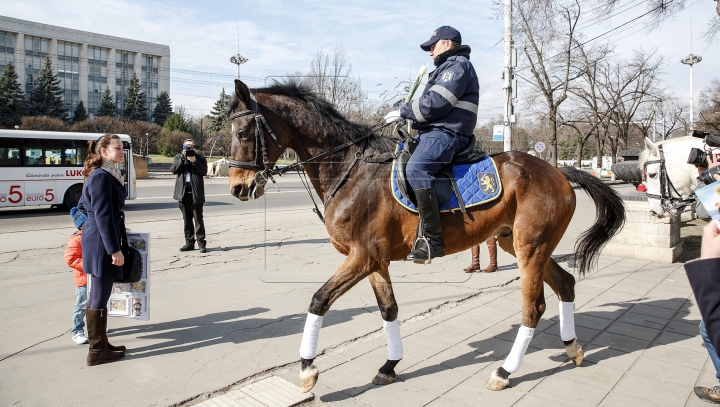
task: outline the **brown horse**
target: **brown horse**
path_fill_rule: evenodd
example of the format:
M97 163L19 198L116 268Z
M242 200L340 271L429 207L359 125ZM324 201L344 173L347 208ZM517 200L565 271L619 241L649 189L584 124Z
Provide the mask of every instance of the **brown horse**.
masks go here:
M328 103L301 85L290 82L252 91L242 82L236 79L234 98L228 110L233 132L230 184L231 194L243 201L257 198L264 193L264 182L285 148L294 149L303 165L317 194L325 203L325 225L335 248L347 257L334 274L313 296L308 312L301 348L301 382L303 391L309 391L317 381L318 371L313 364L322 317L337 299L361 280L367 277L374 291L383 320L388 346L388 358L372 382L387 385L395 379L395 367L402 357L397 305L393 292L389 271L390 261L405 260L412 246L418 217L394 201L389 187L390 165L376 162L392 154L396 140L372 134L369 128L348 122ZM596 223L581 236L576 246L576 258L580 276L593 265L603 246L623 225L625 212L622 202L614 191L589 174L570 167L559 170L544 161L520 152L508 152L493 156L503 185L502 195L494 201L468 209L466 213L442 213L441 219L448 254L463 251L493 236L498 236L501 248L517 257L523 300L521 326L511 352L502 367L494 371L485 387L500 391L509 385L509 375L517 371L540 318L546 309L542 282L547 283L560 299L560 327L567 354L579 366L584 355L574 333L574 277L558 265L551 256L569 224L575 209L575 193L569 182L576 183L588 193L596 205Z

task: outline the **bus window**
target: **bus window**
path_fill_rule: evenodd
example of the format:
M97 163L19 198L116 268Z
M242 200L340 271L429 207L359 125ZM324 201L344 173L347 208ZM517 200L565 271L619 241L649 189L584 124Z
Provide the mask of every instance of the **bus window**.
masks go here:
M64 165L69 166L83 166L83 164L87 154L87 146L84 142L76 141L66 141L65 145L64 154Z
M62 151L61 142L54 140L32 139L25 139L25 166L35 166L58 165L62 165L63 161L62 156Z
M0 166L21 166L21 149L22 143L20 139L0 139Z

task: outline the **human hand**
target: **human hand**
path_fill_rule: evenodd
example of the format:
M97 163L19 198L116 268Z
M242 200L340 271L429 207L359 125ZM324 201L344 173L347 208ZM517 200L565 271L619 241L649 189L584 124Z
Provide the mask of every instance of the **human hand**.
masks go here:
M196 161L196 157L194 156L187 156L187 158L190 162L195 163Z
M400 115L400 111L398 110L394 110L386 114L384 118L385 122L389 124L392 123L402 120L402 118Z
M119 252L112 253L111 256L112 260L112 264L116 266L122 266L124 263L124 257L121 251L117 251Z
M703 229L703 233L701 245L701 259L717 258L720 257L720 230L715 222L716 221L710 221Z

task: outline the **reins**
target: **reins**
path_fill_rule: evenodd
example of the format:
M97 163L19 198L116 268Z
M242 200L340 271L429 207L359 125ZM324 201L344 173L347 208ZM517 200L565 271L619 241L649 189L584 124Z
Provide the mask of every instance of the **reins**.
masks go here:
M278 146L282 148L277 138L259 109L259 106L253 94L249 92L252 109L237 112L230 115L229 120L254 114L256 123L255 130L255 161L262 155L262 165L227 159L229 167L253 170L257 171L255 175L254 180L257 186L263 186L270 180L277 185L273 175L282 175L295 169L300 175L300 170L303 165L346 149L355 144L361 142L354 159L348 168L340 178L324 202L325 206L346 181L355 165L360 160L370 163L387 163L395 158L395 154L379 158L373 158L365 157L364 150L367 144L367 139L375 134L375 132L389 126L394 123L382 123L371 128L369 132L332 149L309 158L309 159L291 164L282 168L270 168L267 156L266 142L262 127L265 127ZM324 219L318 208L306 179L300 177L315 207L313 210L319 217L324 224Z
M668 175L666 167L663 149L663 145L661 143L658 147L660 156L659 160L648 161L644 163L645 170L645 174L647 174L647 165L659 163L660 165L660 195L646 193L647 197L652 198L659 199L661 207L673 216L675 216L680 213L689 205L693 204L695 199L683 199L681 194L677 191ZM677 197L672 196L674 192Z

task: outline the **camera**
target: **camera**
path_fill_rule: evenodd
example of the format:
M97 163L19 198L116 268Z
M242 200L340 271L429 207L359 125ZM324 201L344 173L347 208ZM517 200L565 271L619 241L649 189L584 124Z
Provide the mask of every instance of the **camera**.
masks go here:
M687 163L697 166L705 167L709 166L707 151L696 148L692 148L689 155ZM720 147L720 134L701 131L693 129L692 136L698 138L703 138L707 146L714 148ZM716 165L701 173L699 177L700 181L707 185L715 181L713 176L720 173L720 165ZM709 157L710 161L714 161L714 155L712 153Z
M188 157L192 157L196 155L196 152L187 145L183 145L183 152L182 150L183 155Z

